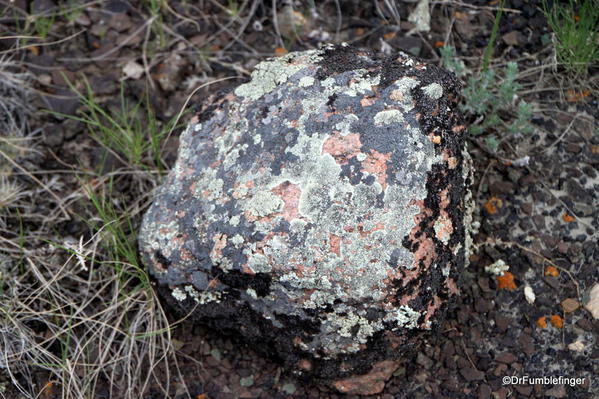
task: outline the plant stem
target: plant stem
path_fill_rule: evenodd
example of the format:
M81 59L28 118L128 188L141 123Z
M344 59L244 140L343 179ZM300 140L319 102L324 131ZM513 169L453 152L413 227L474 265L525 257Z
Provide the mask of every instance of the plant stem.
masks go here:
M493 50L499 26L499 23L503 12L504 0L500 0L492 29L490 38L488 43L485 49L483 60L482 71L485 72L488 68L491 58L493 54Z

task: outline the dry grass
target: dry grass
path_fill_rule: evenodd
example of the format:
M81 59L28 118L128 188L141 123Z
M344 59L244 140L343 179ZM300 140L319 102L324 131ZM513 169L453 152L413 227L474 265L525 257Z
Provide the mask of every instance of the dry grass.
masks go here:
M139 216L141 201L126 209L111 207L113 199L105 200L114 193L107 191L111 184L106 180L103 185L88 185L78 202L86 202L94 233L89 239L51 235L52 226L40 226L37 231L29 231L24 227L18 232L3 231L0 252L9 254L1 259L0 344L0 366L10 377L12 383L26 398L37 398L40 394L53 392L62 398L88 398L108 389L109 397L140 398L154 380L168 398L170 373L177 364L170 338L171 326L143 268L137 264L133 239L135 231L130 229L131 219ZM5 220L4 224L14 225L14 221ZM159 369L162 373L158 378L154 371ZM135 176L143 184L144 177Z
M110 175L101 175L81 169L71 168L59 174L39 170L33 159L40 156L38 132L29 132L30 79L18 63L5 57L0 61L0 212L0 366L5 381L0 384L0 397L12 398L18 392L25 398L53 397L68 398L92 398L101 393L120 398L141 398L151 386L162 391L161 396L168 397L173 392L169 384L177 363L170 336L172 328L144 269L137 263L135 227L161 175L152 161L143 172L129 164ZM70 236L60 225L77 220L87 221L89 234ZM171 126L162 127L153 119L151 127L171 130ZM98 103L91 111L104 111ZM148 127L135 126L136 134ZM149 148L144 159L152 159Z

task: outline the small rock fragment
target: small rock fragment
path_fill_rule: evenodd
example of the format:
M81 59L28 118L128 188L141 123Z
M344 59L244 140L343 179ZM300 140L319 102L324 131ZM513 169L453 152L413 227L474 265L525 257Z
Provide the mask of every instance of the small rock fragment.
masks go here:
M580 352L584 351L585 347L585 345L582 341L576 340L578 341L573 342L568 345L568 349L575 352Z
M528 285L526 285L524 289L524 295L526 300L529 304L533 304L535 301L536 297L534 292L532 288Z
M579 302L571 298L567 298L561 302L561 305L565 313L569 313L573 312L578 309L580 305Z
M140 64L133 60L131 60L127 62L123 68L123 72L126 78L130 78L135 80L140 78L143 74L144 72L144 68Z
M595 284L591 290L589 294L588 300L584 303L584 308L590 312L594 319L599 319L599 284Z

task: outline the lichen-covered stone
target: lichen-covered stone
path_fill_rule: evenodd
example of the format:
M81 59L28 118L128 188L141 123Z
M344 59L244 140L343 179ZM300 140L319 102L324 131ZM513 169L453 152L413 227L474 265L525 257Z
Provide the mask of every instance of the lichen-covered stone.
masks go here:
M346 46L331 46L264 61L255 68L250 81L206 104L181 137L178 160L143 221L139 242L142 256L165 298L176 310L214 328L237 335L257 349L277 357L298 374L311 377L346 393L377 393L397 367L399 358L440 322L449 298L457 293L456 281L464 262L465 241L464 230L466 164L463 153L463 130L456 108L459 85L452 74L403 54L384 58Z

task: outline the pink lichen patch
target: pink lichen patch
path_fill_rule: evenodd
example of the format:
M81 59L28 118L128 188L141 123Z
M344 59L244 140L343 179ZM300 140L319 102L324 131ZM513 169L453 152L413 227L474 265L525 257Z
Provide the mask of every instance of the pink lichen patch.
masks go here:
M443 161L447 162L449 170L450 169L454 169L457 167L458 161L456 157L452 156L451 156L450 152L446 149L442 152Z
M370 173L376 176L378 182L383 188L384 191L387 186L386 180L387 170L387 162L391 157L392 153L381 153L375 150L371 150L366 159L361 163L363 168L366 172Z
M414 254L412 269L406 271L406 275L403 280L403 286L413 279L418 278L422 272L420 269L421 262L425 271L428 269L436 255L435 247L432 238L423 233L420 224L421 222L432 215L432 210L426 208L423 200L412 200L409 205L415 205L419 207L421 211L420 213L414 216L414 226L410 232L409 237L410 242L416 244L417 248Z
M404 96L400 88L392 91L389 97L393 100L400 102L402 102L404 98Z
M211 251L210 255L212 259L218 259L222 257L222 251L225 247L227 242L227 235L219 233L212 235L212 239L214 243L214 245Z
M385 229L385 225L381 222L377 222L374 227L370 230L365 230L364 228L364 224L365 223L362 222L358 223L358 231L361 237L365 237L376 231L383 230Z
M459 292L459 290L455 281L453 278L448 278L446 281L446 285L448 289L448 292L452 295L457 295Z
M417 287L414 288L414 292L410 294L404 296L400 298L399 303L399 305L408 306L410 301L420 296L421 292L420 291L420 282Z
M430 329L430 320L435 313L441 306L444 302L438 297L440 296L435 295L432 302L428 305L423 323L421 325L422 328Z
M298 208L299 204L299 200L301 195L301 190L299 186L288 181L287 181L270 190L275 194L281 198L284 203L283 209L281 213L284 219L289 222L294 219L298 217L299 212Z
M342 237L329 233L329 239L330 251L340 257L341 255L341 243Z
M249 189L253 188L254 184L253 180L249 180L244 183L236 182L235 182L233 186L233 191L232 195L234 199L239 199L247 197L250 192Z
M376 99L371 97L365 97L360 100L360 104L364 107L372 106L375 103Z
M322 153L327 153L331 154L337 163L341 165L347 163L349 159L360 153L361 144L359 135L354 133L347 134L346 136L342 136L337 130L324 143Z
M443 242L447 244L450 238L453 233L453 227L451 219L446 217L442 216L435 222L435 230L436 238Z
M443 212L448 208L450 203L449 194L449 190L447 187L446 189L442 190L439 195L440 203L440 207ZM446 212L445 215L447 215Z

